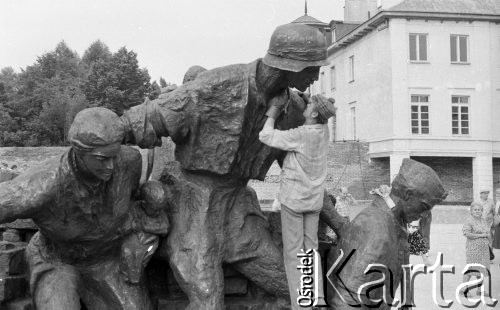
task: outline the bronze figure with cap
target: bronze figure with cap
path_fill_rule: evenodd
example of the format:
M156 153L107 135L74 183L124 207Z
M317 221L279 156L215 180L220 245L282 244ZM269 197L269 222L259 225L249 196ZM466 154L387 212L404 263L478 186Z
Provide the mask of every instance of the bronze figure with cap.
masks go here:
M400 302L396 307L401 307L402 301L406 307L412 304L410 278L403 280L403 265L409 265L408 237L405 225L417 219L423 214L430 211L434 206L446 198L447 194L437 174L430 167L410 159L404 159L398 175L394 178L389 194L381 190L374 190L375 197L371 206L364 208L350 223L345 225L340 233L339 245L332 251L329 261L330 266L343 253L344 259L352 253L351 257L341 266L331 272L331 278L332 284L329 296L329 305L335 309L392 309L390 304L397 298ZM369 266L384 266L391 274L373 271L367 272ZM396 290L400 283L405 287L401 291L406 293L406 299L395 296ZM378 281L384 285L372 285Z
M166 234L169 223L163 209L166 205L164 187L157 182L146 183L139 192L139 182L141 174L141 156L137 150L121 145L126 130L117 114L103 108L89 108L78 113L69 131L70 148L67 152L25 172L14 179L0 184L0 224L20 218L32 218L39 228L39 232L32 238L27 248L27 258L29 266L31 291L35 308L41 310L63 309L74 310L81 309L81 301L90 309L153 309L144 283L143 274L144 267L158 245L158 234ZM136 195L141 192L147 199L143 201Z

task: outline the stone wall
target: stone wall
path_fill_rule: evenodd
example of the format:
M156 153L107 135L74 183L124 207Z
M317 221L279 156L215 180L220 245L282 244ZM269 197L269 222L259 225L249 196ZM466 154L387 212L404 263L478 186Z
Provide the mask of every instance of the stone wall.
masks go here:
M389 184L390 181L389 158L377 158L369 160L367 153L368 151L368 143L356 142L339 142L332 144L330 150L328 168L328 188L335 190L342 186L346 186L356 199L370 199L368 192L371 188L375 187L381 184ZM447 198L442 204L469 204L473 201L472 184L472 158L450 157L410 157L413 159L423 163L434 169L439 176L445 188L449 193ZM500 187L500 160L494 160L494 187Z
M341 186L347 187L349 192L358 200L370 200L369 191L373 188L377 187L382 184L390 184L389 160L384 158L370 160L368 156L368 143L358 142L336 142L331 144L328 157L328 163L327 190L333 192L337 192Z
M439 176L445 188L448 192L448 195L444 203L451 203L470 204L473 199L473 188L472 165L472 158L460 157L411 157L414 159L425 164L434 169ZM497 170L497 181L499 180L498 175L500 171ZM495 187L499 185L496 183Z

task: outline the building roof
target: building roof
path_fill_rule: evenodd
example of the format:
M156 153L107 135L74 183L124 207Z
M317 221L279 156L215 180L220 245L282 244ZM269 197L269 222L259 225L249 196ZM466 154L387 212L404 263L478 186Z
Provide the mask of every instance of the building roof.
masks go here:
M419 19L432 20L475 21L486 21L500 23L500 0L405 0L400 3L386 10L382 10L372 17L343 36L337 36L337 41L328 48L329 55L330 54L356 41L374 29L382 29L387 27L387 20L393 18Z
M320 21L313 17L308 15L306 14L292 21L292 23L299 23L309 25L319 26L324 27L328 27L328 24L325 23Z
M312 26L318 28L327 28L330 26L329 25L325 23L320 21L313 17L308 15L307 4L307 0L305 0L304 15L291 22L294 23L298 23L307 25Z
M349 33L361 24L350 23L336 22L335 22L331 29L336 29L336 38L339 39L343 37Z
M388 11L403 12L417 12L440 13L472 14L500 15L500 0L404 0L403 2L388 9Z

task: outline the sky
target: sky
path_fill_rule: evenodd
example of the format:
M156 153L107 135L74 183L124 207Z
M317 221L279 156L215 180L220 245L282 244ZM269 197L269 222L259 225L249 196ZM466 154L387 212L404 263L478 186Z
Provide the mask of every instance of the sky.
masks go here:
M0 4L0 68L11 66L17 72L36 61L37 57L54 50L57 44L64 40L69 47L81 56L92 43L99 39L114 52L123 46L138 53L139 66L147 69L153 81L162 77L168 82L180 84L186 70L193 65L201 65L208 69L236 63L247 63L265 55L271 35L276 26L290 22L304 14L304 0L109 0L2 0ZM308 0L308 14L326 23L343 18L344 0Z

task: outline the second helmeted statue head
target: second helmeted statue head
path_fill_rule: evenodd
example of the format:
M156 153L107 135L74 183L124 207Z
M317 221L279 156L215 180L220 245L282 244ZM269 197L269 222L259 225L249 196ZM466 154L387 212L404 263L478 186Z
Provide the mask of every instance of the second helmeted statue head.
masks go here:
M320 66L328 65L327 56L327 46L325 36L316 28L302 24L293 23L282 25L277 27L271 37L268 51L262 61L265 65L285 71L289 87L304 91L313 83L318 79Z

